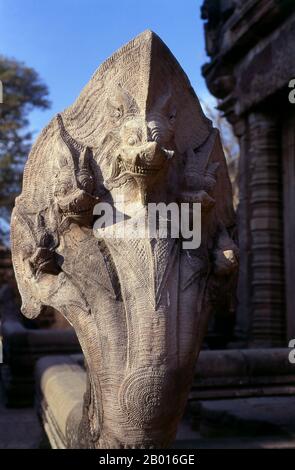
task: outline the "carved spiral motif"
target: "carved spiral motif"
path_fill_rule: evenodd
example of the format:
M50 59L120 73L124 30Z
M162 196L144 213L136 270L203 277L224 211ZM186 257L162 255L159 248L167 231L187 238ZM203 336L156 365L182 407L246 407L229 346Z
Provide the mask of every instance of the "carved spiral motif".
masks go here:
M176 402L177 397L175 380L160 370L156 370L146 368L130 374L124 381L121 386L119 393L119 401L121 409L127 417L128 421L141 428L155 428L165 426L175 420L175 412L177 405L173 406L173 402Z

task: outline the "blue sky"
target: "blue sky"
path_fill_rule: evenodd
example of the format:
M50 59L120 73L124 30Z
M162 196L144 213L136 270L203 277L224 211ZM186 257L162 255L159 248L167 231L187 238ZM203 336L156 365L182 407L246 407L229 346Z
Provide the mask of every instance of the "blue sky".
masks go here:
M30 116L31 127L36 135L44 127L54 114L62 110L73 102L98 66L118 48L146 29L152 29L163 39L174 54L188 75L199 97L206 101L212 101L201 74L201 67L207 60L204 43L203 23L200 18L200 7L203 0L23 0L0 0L0 54L18 59L35 68L49 88L52 107L47 111L33 111Z

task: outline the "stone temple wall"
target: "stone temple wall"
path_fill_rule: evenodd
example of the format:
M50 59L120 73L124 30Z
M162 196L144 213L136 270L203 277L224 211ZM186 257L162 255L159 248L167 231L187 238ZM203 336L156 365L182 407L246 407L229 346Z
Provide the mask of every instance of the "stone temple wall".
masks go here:
M292 286L295 273L295 251L294 247L295 227L292 216L294 212L295 154L295 105L289 104L289 81L295 77L295 2L286 0L245 0L205 0L202 9L202 17L205 22L206 47L209 60L203 67L203 73L210 91L218 100L220 110L232 125L240 144L239 185L240 200L238 210L240 265L238 289L238 306L236 324L236 343L243 346L266 347L286 346L295 335L295 291Z

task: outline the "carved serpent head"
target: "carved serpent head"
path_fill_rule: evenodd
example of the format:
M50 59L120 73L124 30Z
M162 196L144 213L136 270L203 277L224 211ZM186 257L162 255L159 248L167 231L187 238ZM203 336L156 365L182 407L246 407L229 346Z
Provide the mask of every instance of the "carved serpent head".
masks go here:
M176 110L171 103L171 94L160 98L149 113L140 112L138 105L129 93L119 86L113 99L108 98L106 108L113 126L105 141L111 143L110 153L111 167L111 173L107 183L109 188L122 186L127 181L134 180L142 191L147 191L156 181L160 181L167 171L169 164L175 153L174 130L176 115Z
M221 278L233 264L232 242L229 235L234 222L230 185L223 153L218 136L202 112L197 98L180 66L162 41L151 32L145 32L127 45L102 65L73 105L52 121L42 133L26 165L22 199L17 202L12 224L12 242L13 260L23 300L23 312L28 316L37 316L46 304L60 311L75 328L84 353L88 372L88 385L80 434L73 428L65 438L66 446L86 446L100 448L164 447L171 444L184 409L211 307L208 291L214 276L214 260ZM179 204L183 202L201 202L204 209L201 246L187 251L180 238L158 236L126 239L102 237L95 238L91 227L93 208L99 196L114 205L115 195L122 192L131 194L130 202L142 200ZM29 214L45 216L40 224L30 226ZM34 249L27 258L23 240L27 240ZM33 274L26 269L28 258L35 270ZM58 259L58 271L54 270L54 260L50 253ZM57 236L53 245L48 235L52 232ZM100 193L101 185L105 187L106 193Z
M98 198L94 196L95 188L94 176L90 164L91 153L89 148L80 146L68 135L63 127L62 119L59 115L59 123L63 137L68 147L68 151L58 155L58 171L56 175L55 182L54 196L61 218L62 225L68 225L71 220L80 225L91 226L93 218L93 210Z

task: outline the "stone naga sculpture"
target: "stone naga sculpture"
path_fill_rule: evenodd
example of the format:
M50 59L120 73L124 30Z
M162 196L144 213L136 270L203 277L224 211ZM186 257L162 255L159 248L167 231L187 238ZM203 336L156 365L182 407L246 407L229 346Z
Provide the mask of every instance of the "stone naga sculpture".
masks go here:
M29 319L38 316L44 306L52 306L64 315L76 330L85 358L88 375L88 387L84 402L84 414L79 430L69 429L68 447L113 448L143 448L168 447L173 440L187 400L197 358L218 288L226 289L228 279L237 267L237 250L231 236L234 225L231 186L218 133L203 113L198 100L184 72L165 44L152 32L146 31L119 50L98 69L75 103L51 121L35 143L25 168L22 194L17 198L12 218L12 249L15 272L22 299L22 311ZM181 238L111 238L93 235L94 207L98 202L107 202L114 206L124 196L125 217L136 219L138 207L145 210L150 202L202 203L202 235L200 248L184 249Z

